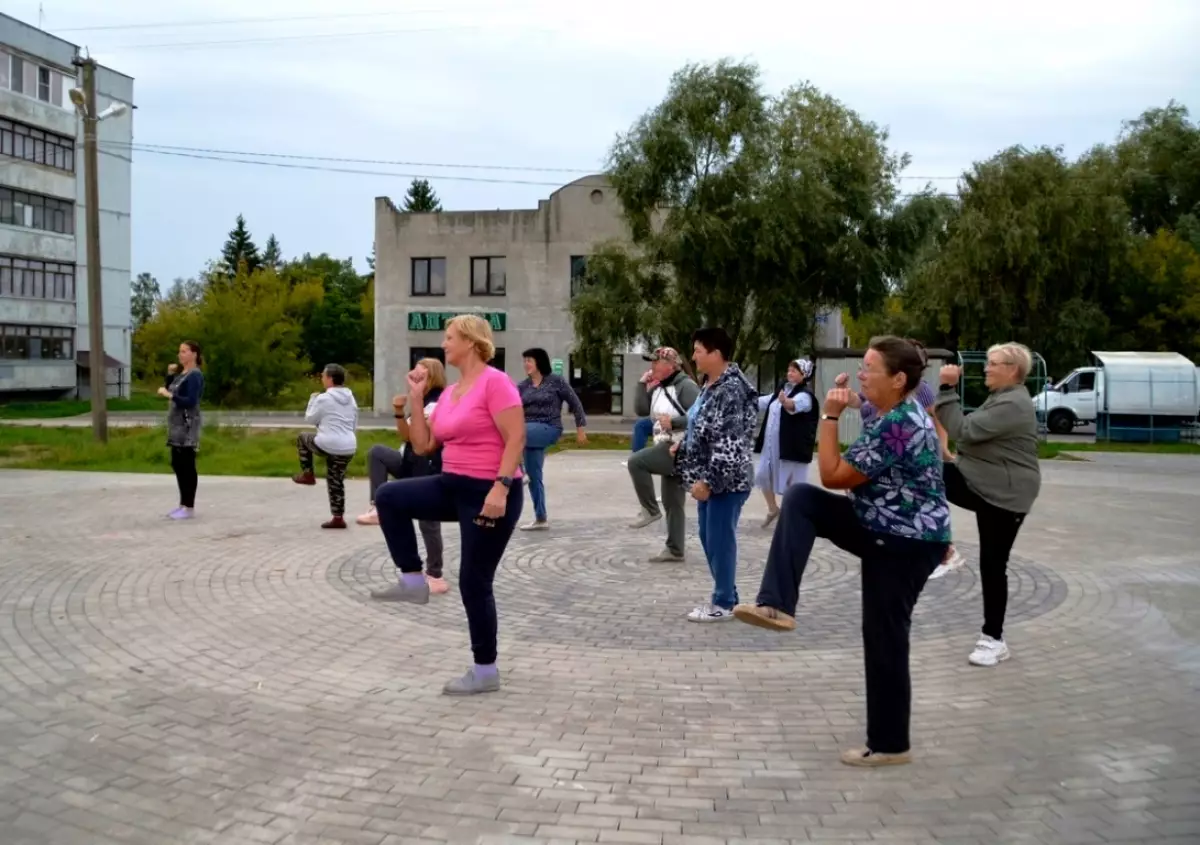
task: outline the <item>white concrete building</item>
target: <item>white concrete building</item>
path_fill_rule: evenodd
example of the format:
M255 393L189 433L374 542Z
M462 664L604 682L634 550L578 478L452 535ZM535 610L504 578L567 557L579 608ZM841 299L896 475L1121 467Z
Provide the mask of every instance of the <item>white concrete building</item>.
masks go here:
M494 329L498 353L492 363L516 379L524 378L520 353L531 346L544 348L575 389L589 413L633 415L633 394L646 367L640 349L614 350L611 380L589 372L571 356L574 338L569 306L575 281L583 274L588 256L603 241L628 237L616 193L601 174L583 178L557 189L535 209L424 213L403 213L385 196L376 199L375 349L374 410L387 411L393 396L403 390L405 372L421 357L441 357L442 326L453 315L471 312L486 316ZM840 348L846 344L840 310L820 317L815 346ZM765 370L757 375L764 392L774 389L776 374Z
M0 13L0 397L88 395L89 340L83 127L67 93L77 85L78 71L72 62L80 50L73 44ZM128 396L131 353L131 162L133 78L101 66L97 70L98 110L118 101L130 105L130 111L99 123L102 282L108 390L110 396Z

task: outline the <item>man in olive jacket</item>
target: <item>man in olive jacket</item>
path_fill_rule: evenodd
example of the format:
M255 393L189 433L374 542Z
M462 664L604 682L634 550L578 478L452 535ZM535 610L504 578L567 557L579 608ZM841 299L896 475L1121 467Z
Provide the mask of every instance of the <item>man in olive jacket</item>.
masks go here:
M665 509L667 524L666 549L648 560L652 562L676 562L684 559L686 493L676 472L675 459L671 452L672 445L687 429L687 412L696 400L700 391L695 381L682 371L680 354L671 347L660 347L650 357L652 364L648 379L643 381L644 389L635 394L635 414L651 418L655 423L653 444L632 455L627 466L641 509L631 528L640 529L660 520ZM661 510L655 495L653 478L661 475Z

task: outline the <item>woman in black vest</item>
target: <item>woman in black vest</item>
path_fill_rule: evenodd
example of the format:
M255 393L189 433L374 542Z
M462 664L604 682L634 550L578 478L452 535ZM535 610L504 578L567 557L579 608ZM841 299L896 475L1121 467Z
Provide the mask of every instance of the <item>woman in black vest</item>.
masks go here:
M813 363L805 358L789 362L786 379L776 394L759 397L759 409L766 414L754 447L761 456L754 483L762 492L768 508L762 527L768 528L779 514L776 496L782 496L791 485L807 481L814 456L819 416L819 403L812 391L809 381L813 372Z

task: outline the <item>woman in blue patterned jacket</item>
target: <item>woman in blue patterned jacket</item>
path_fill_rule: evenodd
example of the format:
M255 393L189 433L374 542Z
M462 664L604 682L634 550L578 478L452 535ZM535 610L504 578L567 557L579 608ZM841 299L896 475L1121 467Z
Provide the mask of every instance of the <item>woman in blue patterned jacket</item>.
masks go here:
M699 535L715 585L710 601L695 607L687 617L692 622L728 621L738 600L736 581L737 551L737 528L741 512L753 486L753 444L758 412L758 393L736 364L732 363L733 341L723 328L701 328L693 334L693 357L698 371L705 377L703 389L688 411L687 431L676 452L680 478L698 504Z

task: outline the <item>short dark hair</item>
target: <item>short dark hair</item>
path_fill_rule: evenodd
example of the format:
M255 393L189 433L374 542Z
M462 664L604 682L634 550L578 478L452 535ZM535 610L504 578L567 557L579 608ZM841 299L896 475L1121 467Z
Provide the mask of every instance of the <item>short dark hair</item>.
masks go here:
M695 331L691 338L692 342L701 344L708 352L719 352L724 360L729 361L732 357L734 346L733 340L722 327L703 327Z
M341 386L345 384L346 376L346 372L345 368L337 364L328 364L323 368L323 373L328 376L335 386Z
M911 341L895 336L881 336L871 339L868 348L880 354L889 375L903 373L905 377L905 393L911 392L920 384L925 368L921 352Z
M539 348L531 348L522 352L522 357L532 359L539 373L543 376L551 374L551 366L550 359L546 350Z

